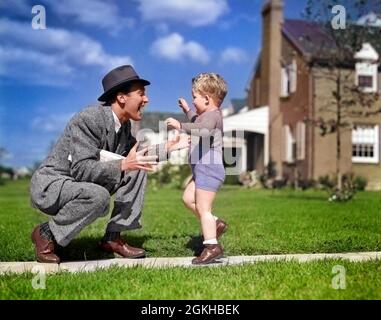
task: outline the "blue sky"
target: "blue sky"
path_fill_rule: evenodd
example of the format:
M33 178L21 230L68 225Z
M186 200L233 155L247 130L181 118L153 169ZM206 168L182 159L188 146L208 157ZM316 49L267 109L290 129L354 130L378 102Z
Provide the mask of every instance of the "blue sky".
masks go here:
M55 141L72 115L86 106L96 102L102 91L101 80L107 71L118 65L132 63L140 76L150 80L152 84L146 88L150 101L145 111L179 111L176 101L180 95L190 100L190 82L192 77L201 72L218 72L228 81L229 92L223 106L228 106L231 98L242 98L261 44L261 14L262 0L121 0L115 1L85 0L37 1L46 8L46 30L33 30L31 23L34 16L31 11L36 2L27 0L0 0L0 146L8 150L8 155L0 161L4 164L17 167L29 166L45 157L51 144ZM299 18L307 0L285 0L285 17Z

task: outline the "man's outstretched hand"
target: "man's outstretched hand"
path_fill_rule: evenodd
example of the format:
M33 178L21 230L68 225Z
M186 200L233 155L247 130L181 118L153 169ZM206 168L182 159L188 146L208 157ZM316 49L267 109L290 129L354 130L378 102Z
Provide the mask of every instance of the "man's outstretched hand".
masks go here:
M133 148L132 148L128 154L125 159L122 160L121 166L121 170L124 171L143 170L152 172L154 170L151 166L157 164L158 155L143 155L149 151L147 147L137 151L138 143L136 143Z

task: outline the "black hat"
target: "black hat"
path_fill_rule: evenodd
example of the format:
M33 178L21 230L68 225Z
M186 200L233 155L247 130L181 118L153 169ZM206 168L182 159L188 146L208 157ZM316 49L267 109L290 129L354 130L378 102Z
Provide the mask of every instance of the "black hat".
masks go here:
M121 89L134 82L138 82L144 85L148 85L151 83L148 81L140 78L131 65L124 65L116 68L112 70L104 76L102 82L104 93L97 99L100 101L107 101L111 95Z

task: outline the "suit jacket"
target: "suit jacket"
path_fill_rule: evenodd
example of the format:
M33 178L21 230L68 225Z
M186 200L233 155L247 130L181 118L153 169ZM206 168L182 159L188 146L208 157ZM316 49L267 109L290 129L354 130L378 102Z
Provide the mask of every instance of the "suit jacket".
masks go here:
M32 204L37 207L49 212L49 207L53 208L57 201L62 187L66 180L72 180L84 182L91 182L103 186L108 190L112 190L114 186L120 183L123 173L120 168L121 166L121 160L115 160L104 162L99 162L99 154L102 149L116 153L126 155L137 141L131 134L131 126L130 122L122 124L120 137L117 142L114 121L111 108L112 107L100 105L87 107L72 118L51 152L32 176L30 189ZM167 154L163 151L164 147L158 148L155 145L154 150L158 150L159 160L167 159ZM71 162L69 159L70 154Z

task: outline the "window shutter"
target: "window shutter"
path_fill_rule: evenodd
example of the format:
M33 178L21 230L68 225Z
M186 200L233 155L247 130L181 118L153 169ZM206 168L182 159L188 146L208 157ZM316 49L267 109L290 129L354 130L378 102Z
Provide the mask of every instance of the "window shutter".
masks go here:
M288 86L289 84L289 79L288 72L286 68L282 68L281 71L281 97L287 97L289 94Z
M292 93L296 92L297 88L297 64L296 59L293 59L292 63L290 66L290 92Z
M303 160L305 159L306 133L306 126L304 122L298 122L297 125L297 160Z
M294 144L294 139L289 125L285 125L283 130L284 134L284 149L283 147L284 153L284 161L290 163L294 162L294 148L293 150Z

